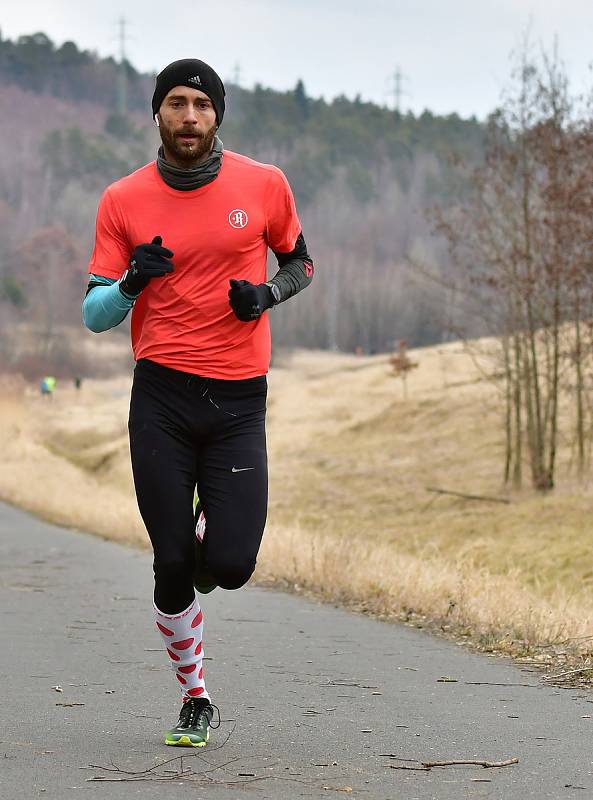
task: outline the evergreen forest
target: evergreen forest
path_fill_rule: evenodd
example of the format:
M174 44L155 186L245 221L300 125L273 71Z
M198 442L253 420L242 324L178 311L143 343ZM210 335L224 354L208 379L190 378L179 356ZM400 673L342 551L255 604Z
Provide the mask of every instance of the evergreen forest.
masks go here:
M446 239L435 235L430 209L454 204L470 186L460 164L472 168L482 161L486 127L475 119L399 112L354 98L338 97L330 101L309 96L302 80L291 91L281 92L258 85L250 89L227 82L227 112L219 133L226 148L281 167L292 184L309 249L316 263L316 281L305 294L274 312L275 344L374 353L391 350L399 339L418 346L444 340L460 325L437 283L426 278L426 272L446 282L451 266ZM138 73L131 64L103 58L67 42L58 47L42 32L12 40L0 38L0 125L5 143L0 161L0 312L4 334L0 357L6 363L16 358L10 330L25 322L37 327L51 343L57 323L78 326L87 265L93 244L95 211L102 190L111 182L154 159L159 142L149 109L155 76ZM479 332L479 322L465 320L466 326Z

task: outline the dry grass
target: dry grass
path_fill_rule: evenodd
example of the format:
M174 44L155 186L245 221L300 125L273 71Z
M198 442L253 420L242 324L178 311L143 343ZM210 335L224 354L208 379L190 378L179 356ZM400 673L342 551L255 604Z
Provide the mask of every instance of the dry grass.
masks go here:
M272 526L268 532L264 547L264 565L259 574L277 582L278 564L282 565L282 577L287 584L312 595L384 618L395 618L462 638L482 649L524 656L549 651L543 662L552 664L581 659L589 653L589 641L593 620L593 603L583 604L559 587L548 599L522 585L519 573L495 576L471 561L447 562L432 554L421 557L398 552L388 543L371 543L362 539L319 537L313 532Z
M473 362L457 343L411 353L420 366L409 377L409 398L404 400L401 382L392 376L385 357L363 357L299 352L278 361L270 376L269 431L271 502L269 522L257 578L272 581L384 617L432 626L484 648L520 654L543 653L542 660L588 659L593 641L593 543L588 531L593 508L590 490L569 477L570 449L566 443L560 452L564 481L552 495L543 498L527 490L509 497L508 505L430 494L427 486L502 497L500 409L496 390L484 376L490 364ZM129 378L85 383L81 392L61 387L53 401L44 401L34 392L2 391L0 443L5 457L0 467L0 496L56 522L145 547L148 543L133 498L126 432Z
M80 394L72 388L59 388L56 397L49 399L39 397L36 391L29 389L19 396L4 394L0 403L0 415L3 421L0 431L0 445L3 455L0 465L0 497L55 523L95 533L103 537L135 545L148 546L147 538L134 501L126 437L126 386L120 381L87 382Z

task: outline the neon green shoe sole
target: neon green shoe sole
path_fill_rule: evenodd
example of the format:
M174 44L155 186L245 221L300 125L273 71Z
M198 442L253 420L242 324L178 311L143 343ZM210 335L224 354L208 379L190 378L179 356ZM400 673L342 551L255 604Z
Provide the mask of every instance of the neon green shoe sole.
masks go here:
M170 731L165 734L164 743L169 746L198 747L205 747L208 741L209 733L206 734L206 738L205 740L193 734L177 734L172 731Z

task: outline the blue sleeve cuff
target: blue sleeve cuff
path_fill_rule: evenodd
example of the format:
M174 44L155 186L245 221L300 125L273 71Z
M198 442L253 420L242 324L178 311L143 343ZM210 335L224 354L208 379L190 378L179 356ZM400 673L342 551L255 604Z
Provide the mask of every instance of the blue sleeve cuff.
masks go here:
M87 294L83 302L82 309L83 322L88 329L97 333L113 328L120 324L125 318L134 304L135 299L124 296L119 288L119 282L99 276L91 275L91 283L95 283Z

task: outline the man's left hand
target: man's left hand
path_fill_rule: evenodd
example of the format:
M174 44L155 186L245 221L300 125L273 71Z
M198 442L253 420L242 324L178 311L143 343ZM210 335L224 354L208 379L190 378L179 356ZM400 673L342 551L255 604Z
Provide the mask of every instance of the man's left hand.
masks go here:
M231 279L229 293L228 291L229 302L234 312L238 319L244 322L248 322L256 320L261 316L263 312L272 306L274 301L270 287L264 283L255 285L245 280L241 280Z

